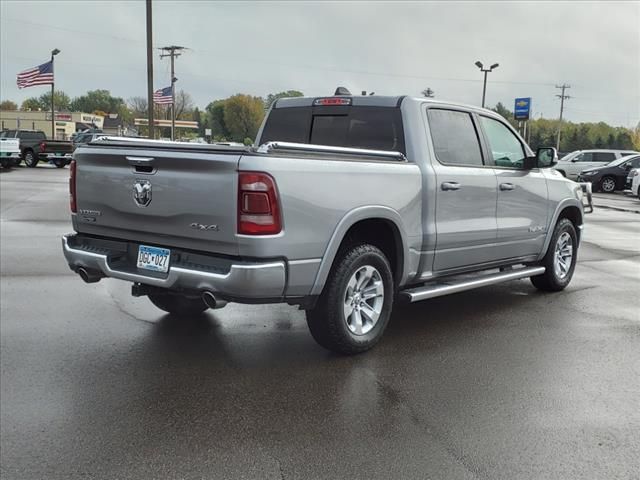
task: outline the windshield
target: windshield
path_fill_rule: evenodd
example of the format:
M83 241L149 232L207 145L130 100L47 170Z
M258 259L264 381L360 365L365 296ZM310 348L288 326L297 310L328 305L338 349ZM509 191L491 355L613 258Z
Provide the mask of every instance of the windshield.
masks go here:
M622 157L607 164L605 165L608 166L618 166L636 156L634 155L627 155L629 156Z

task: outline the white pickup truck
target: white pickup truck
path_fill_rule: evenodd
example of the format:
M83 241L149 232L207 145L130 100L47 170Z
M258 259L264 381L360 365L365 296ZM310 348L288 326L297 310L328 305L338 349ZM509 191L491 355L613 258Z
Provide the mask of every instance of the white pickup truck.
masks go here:
M530 277L536 288L547 291L564 290L573 276L583 224L582 187L551 168L557 157L553 147L533 152L505 120L490 110L421 98L337 95L332 97L280 99L272 106L253 147L208 145L114 138L94 141L75 150L71 171L71 208L74 233L63 237L63 251L70 267L89 283L108 276L133 283L132 294L147 297L159 308L176 315L194 315L231 301L250 303L288 302L305 309L311 334L325 348L348 354L366 351L382 337L395 301L413 302L511 280Z
M21 157L20 144L20 140L15 138L4 138L0 133L0 164L2 168L9 168L18 164Z

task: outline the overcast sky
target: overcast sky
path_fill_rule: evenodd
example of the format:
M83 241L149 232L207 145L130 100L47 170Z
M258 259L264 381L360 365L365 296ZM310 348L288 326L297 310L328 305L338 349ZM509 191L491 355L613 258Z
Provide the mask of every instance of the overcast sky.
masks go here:
M604 121L616 125L634 126L640 119L640 2L367 2L222 2L153 0L153 46L182 45L191 48L175 61L179 87L190 93L201 108L212 100L238 93L261 95L294 88L311 96L330 95L339 84L355 92L365 90L383 94L419 95L425 87L433 88L438 99L480 104L483 79L474 62L501 64L489 77L487 106L501 101L512 110L515 97L532 97L534 116L557 117L559 106L555 84L569 83L571 99L566 102L566 118L575 121ZM146 96L145 2L141 1L32 1L0 0L0 98L20 102L30 96L38 96L48 90L43 86L18 90L15 81L17 72L47 61L53 47L63 51L56 58L56 87L73 97L94 89L106 89L120 97ZM169 85L169 61L154 57L155 88Z

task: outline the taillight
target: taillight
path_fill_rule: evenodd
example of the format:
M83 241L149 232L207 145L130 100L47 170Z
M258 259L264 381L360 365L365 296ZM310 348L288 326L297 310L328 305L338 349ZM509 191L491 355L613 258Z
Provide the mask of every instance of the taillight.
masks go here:
M335 105L341 106L352 105L352 98L336 97L329 97L327 98L318 98L314 100L313 105L316 106L337 106Z
M248 235L270 235L279 233L282 229L277 190L274 179L266 173L254 172L239 172L238 202L238 233Z
M40 143L40 150L41 152L45 152L47 144L44 141Z
M69 192L70 194L70 209L72 213L77 213L76 190L76 161L72 160L70 164Z

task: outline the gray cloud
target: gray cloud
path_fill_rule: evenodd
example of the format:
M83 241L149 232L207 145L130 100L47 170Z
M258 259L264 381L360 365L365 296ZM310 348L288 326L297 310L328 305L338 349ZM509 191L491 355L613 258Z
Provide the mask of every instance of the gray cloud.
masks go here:
M634 126L640 119L640 2L606 2L411 2L184 2L154 1L154 45L178 44L192 48L176 61L179 87L191 93L199 106L204 107L209 101L240 92L258 95L294 88L311 95L330 94L337 85L345 85L355 92L366 90L382 94L417 94L427 86L436 91L437 98L479 104L482 84L475 60L501 65L490 77L486 101L490 106L500 101L511 108L516 96L532 96L534 113L556 118L559 107L554 85L565 82L572 85L566 116L573 121L604 121L617 125ZM15 84L16 72L47 60L52 47L63 50L56 60L56 86L74 97L94 88L104 88L123 98L146 95L145 7L142 1L45 2L5 1L1 3L0 97L16 101L45 92L47 87L18 90ZM155 88L169 84L168 61L155 58Z

